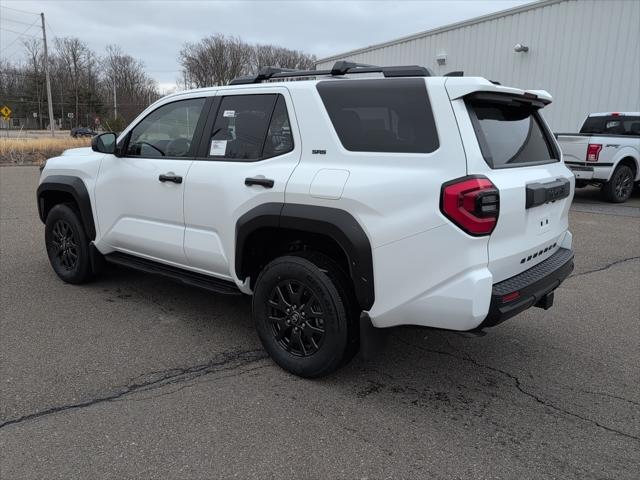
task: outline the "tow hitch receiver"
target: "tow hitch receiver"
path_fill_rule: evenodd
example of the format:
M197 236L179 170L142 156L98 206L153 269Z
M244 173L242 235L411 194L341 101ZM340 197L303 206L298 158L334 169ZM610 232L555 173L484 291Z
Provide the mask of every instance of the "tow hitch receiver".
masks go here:
M554 293L553 291L549 293L548 293L541 298L534 306L546 310L550 309L553 305L554 301Z

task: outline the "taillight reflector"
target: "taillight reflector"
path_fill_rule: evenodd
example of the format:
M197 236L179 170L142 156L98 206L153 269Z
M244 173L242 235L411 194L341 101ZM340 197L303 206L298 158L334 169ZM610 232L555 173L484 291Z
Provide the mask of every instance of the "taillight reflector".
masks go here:
M475 176L460 178L444 184L441 191L441 212L460 228L470 235L479 236L491 234L496 225L499 212L499 191L487 177Z
M507 303L516 299L520 297L520 293L519 291L515 291L515 292L510 293L503 296L502 299L502 303Z
M586 161L590 162L594 162L598 161L600 151L602 150L602 144L589 144L587 150Z

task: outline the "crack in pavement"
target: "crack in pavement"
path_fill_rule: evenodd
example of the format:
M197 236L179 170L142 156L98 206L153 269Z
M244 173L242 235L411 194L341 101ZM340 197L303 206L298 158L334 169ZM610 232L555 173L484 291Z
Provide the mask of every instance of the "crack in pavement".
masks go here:
M513 381L515 388L523 394L533 399L538 403L554 410L560 413L577 418L583 421L591 423L607 431L638 441L640 441L640 437L635 436L630 434L602 424L597 421L564 409L552 403L525 389L518 377L504 370L485 364L479 362L465 352L464 356L459 356L449 352L430 349L411 343L396 335L390 335L407 345L419 350L451 357L463 361L469 362L478 367L499 373L507 377Z
M130 399L126 397L113 400L115 402L121 402L125 401L130 402L140 402L157 399L166 396L172 395L185 389L190 388L196 385L201 385L207 382L238 377L242 375L246 375L265 368L268 368L272 365L267 364L225 375L216 376L198 383L187 383L200 377L215 372L208 372L197 375L183 381L182 380L165 383L163 387L168 385L186 383L170 390L153 395ZM235 365L228 368L218 370L214 373L233 371L245 365ZM156 388L149 388L142 391L149 391L156 390Z
M616 265L630 261L636 260L640 259L640 255L617 260L608 264L604 266L593 269L578 273L575 273L569 276L568 279L602 271L606 270Z
M98 404L117 400L134 393L157 389L169 385L189 381L202 376L224 370L236 369L241 367L268 358L264 350L229 351L206 363L182 368L172 368L136 376L125 385L117 388L109 393L87 400L71 404L56 406L47 409L24 415L20 417L6 420L0 424L0 429L12 425L61 412L89 407Z
M636 406L640 406L640 402L635 401L624 397L604 392L593 391L581 389L575 389L567 386L568 389L581 392L587 394L599 396L604 396L615 399L627 402Z

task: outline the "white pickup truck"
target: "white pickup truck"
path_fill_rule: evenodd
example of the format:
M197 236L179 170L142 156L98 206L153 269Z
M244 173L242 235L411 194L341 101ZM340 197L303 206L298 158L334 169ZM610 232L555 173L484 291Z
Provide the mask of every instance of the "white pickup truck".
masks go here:
M630 197L636 182L640 181L640 112L608 112L606 113L592 113L585 120L579 133L555 133L562 151L565 163L573 172L576 178L576 187L579 188L591 184L601 185L604 197L608 202L623 203Z

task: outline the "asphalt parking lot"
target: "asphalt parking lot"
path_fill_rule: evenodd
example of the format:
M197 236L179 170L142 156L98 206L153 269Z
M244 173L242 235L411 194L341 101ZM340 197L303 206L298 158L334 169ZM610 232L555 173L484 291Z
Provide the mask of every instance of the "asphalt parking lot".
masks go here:
M548 311L532 309L478 338L410 327L389 331L387 345L374 360L357 359L329 378L307 382L277 368L263 352L253 328L247 299L217 296L155 277L113 267L91 284L79 287L61 283L48 265L34 198L39 173L36 167L4 167L0 169L1 354L0 477L4 480L24 478L374 478L483 478L638 478L640 455L640 195L623 205L600 204L595 189L579 190L570 218L576 256L576 270L557 292L555 307Z

